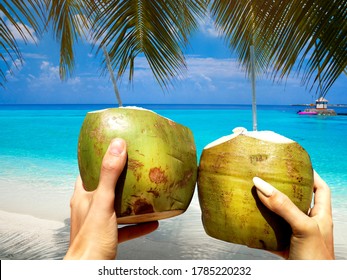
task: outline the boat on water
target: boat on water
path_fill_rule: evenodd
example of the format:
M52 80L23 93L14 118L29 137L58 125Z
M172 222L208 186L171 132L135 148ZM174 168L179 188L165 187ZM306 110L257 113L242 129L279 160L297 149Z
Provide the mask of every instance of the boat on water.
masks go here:
M322 97L320 97L320 98L316 100L316 103L315 108L308 108L302 111L301 110L297 112L297 114L302 115L318 115L329 116L333 116L337 115L335 111L332 109L328 109L327 104L328 106L328 100L327 100ZM314 106L312 103L311 106Z
M297 113L300 115L316 115L319 113L313 109L314 110L310 109L306 109L303 111L298 111Z

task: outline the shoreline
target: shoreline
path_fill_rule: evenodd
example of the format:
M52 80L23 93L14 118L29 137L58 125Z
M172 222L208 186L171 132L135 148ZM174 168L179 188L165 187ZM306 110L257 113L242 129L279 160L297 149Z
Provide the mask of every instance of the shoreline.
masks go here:
M54 186L49 180L45 181L35 180L30 181L23 178L18 178L15 180L10 180L6 178L0 178L0 189L1 193L0 202L0 211L5 211L11 213L16 213L26 215L40 219L44 219L52 221L63 222L70 214L70 199L72 195L74 183L73 179L68 179L66 185L71 186L60 190L58 186Z

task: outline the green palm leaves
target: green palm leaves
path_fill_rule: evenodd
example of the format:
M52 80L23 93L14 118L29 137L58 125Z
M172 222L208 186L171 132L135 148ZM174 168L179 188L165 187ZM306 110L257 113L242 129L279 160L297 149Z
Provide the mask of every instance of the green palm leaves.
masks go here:
M206 7L206 1L202 0L188 1L181 0L175 1L134 0L110 1L105 0L95 1L71 0L35 0L36 4L31 2L27 5L21 1L8 1L6 7L0 6L1 10L11 17L12 7L18 8L22 4L27 12L36 7L34 4L44 6L47 19L45 26L52 27L56 40L61 43L60 54L60 75L63 80L72 74L74 63L74 55L73 46L82 36L86 35L92 38L98 50L105 45L109 50L109 55L113 68L118 70L117 78L121 77L128 68L130 70L129 79L133 79L135 59L139 54L144 54L157 80L162 86L166 87L172 78L182 73L186 66L183 50L187 43L190 34L197 26L197 19L204 14ZM20 52L16 44L15 38L11 36L11 32L7 28L1 35L1 44L5 46L9 54L12 49L20 57ZM23 17L33 25L38 26L37 16L33 14L28 14ZM7 63L8 59L2 55L3 62ZM42 30L35 28L36 33ZM4 79L4 72L1 72Z
M74 63L74 55L73 46L81 37L87 34L91 37L98 51L103 47L107 47L112 67L117 73L117 78L123 76L129 69L129 80L134 78L135 58L141 55L145 56L157 80L162 87L167 87L172 78L182 74L186 67L184 53L184 48L188 43L190 34L198 25L198 18L204 16L209 10L217 26L222 33L231 49L236 51L240 61L250 74L250 45L255 47L257 74L267 73L275 80L281 80L294 71L300 74L303 83L311 89L315 87L321 96L325 95L341 73L346 72L347 60L347 0L248 0L197 0L193 1L181 0L172 1L136 0L100 0L96 1L76 0L37 0L17 1L3 0L0 5L1 52L0 57L1 68L0 77L0 86L6 81L6 71L16 59L21 59L21 55L16 39L6 23L4 18L17 28L23 39L33 36L32 30L39 34L46 29L52 27L56 38L61 45L60 60L60 74L63 79L72 74Z
M167 86L167 82L177 75L181 74L185 67L185 61L182 49L186 46L190 32L197 27L197 17L203 15L205 8L205 1L154 1L139 0L135 1L104 1L104 5L99 7L99 11L96 15L93 36L95 41L101 41L101 45L108 46L110 58L114 69L118 69L118 77L122 76L127 69L129 69L129 79L132 80L134 72L134 62L136 57L140 54L144 54L158 82L163 86Z
M236 50L240 60L249 72L250 66L250 45L254 45L256 53L256 65L258 73L269 71L274 79L286 77L294 69L301 73L303 83L312 88L316 85L320 95L324 96L337 78L347 68L347 1L335 0L291 0L287 1L271 0L243 1L230 1L216 0L211 2L211 11L218 27L223 33L231 49Z
M34 32L40 33L42 31L43 9L42 3L38 0L16 1L18 0L7 1L9 0L3 0L0 4L0 61L1 65L0 72L0 86L2 86L7 79L7 74L12 71L12 65L18 68L18 64L22 63L23 58L17 43L17 40L21 39L25 42L35 40L35 36Z
M65 79L72 73L74 66L74 52L73 47L75 42L79 39L84 36L89 24L87 17L89 9L87 8L94 4L87 4L92 1L72 0L45 0L46 4L46 9L48 16L47 23L52 25L53 33L58 42L60 42L60 62L59 73L61 78Z

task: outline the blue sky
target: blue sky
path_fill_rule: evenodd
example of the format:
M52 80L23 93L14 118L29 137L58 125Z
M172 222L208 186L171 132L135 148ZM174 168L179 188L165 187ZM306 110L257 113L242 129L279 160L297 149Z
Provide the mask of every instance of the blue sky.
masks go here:
M188 68L184 76L175 82L175 86L168 91L163 91L154 79L153 75L144 58L140 56L136 61L136 67L133 85L129 86L126 77L119 86L123 103L130 104L251 104L251 84L240 67L235 57L227 48L208 20L200 24L200 29L192 37L190 46L186 51L187 64ZM59 79L58 69L59 61L59 45L53 39L51 34L46 34L43 38L37 39L36 45L33 41L25 43L18 41L25 60L23 65L18 65L17 70L14 66L14 75L8 75L8 82L5 89L0 88L0 104L109 104L116 103L113 87L108 75L101 77L101 58L95 56L90 44L86 41L78 43L75 47L76 57L76 66L73 76L64 82ZM287 79L278 84L264 77L257 79L257 104L283 104L312 103L316 98L315 93L307 90L293 74ZM329 92L326 97L331 104L347 104L347 79L345 75L341 75Z

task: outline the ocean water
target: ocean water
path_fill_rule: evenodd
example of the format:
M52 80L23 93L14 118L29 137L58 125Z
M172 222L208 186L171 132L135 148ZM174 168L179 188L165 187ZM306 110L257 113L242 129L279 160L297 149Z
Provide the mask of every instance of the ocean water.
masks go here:
M76 150L79 131L85 116L88 111L112 107L108 105L0 105L0 210L17 213L23 213L50 220L65 221L69 216L69 200L73 190L73 185L78 172ZM347 116L341 115L332 117L312 116L300 116L295 113L303 108L295 106L260 106L257 111L258 117L258 130L272 130L296 141L304 147L310 155L314 168L329 185L332 191L334 216L339 222L347 223L347 124ZM204 146L222 136L230 134L235 127L243 127L252 131L252 118L251 107L247 105L141 105L177 122L190 127L193 132L199 158ZM199 207L197 200L193 200L192 205L198 211ZM346 113L347 108L338 108L337 112ZM168 224L173 223L173 218ZM200 244L197 248L201 250Z

